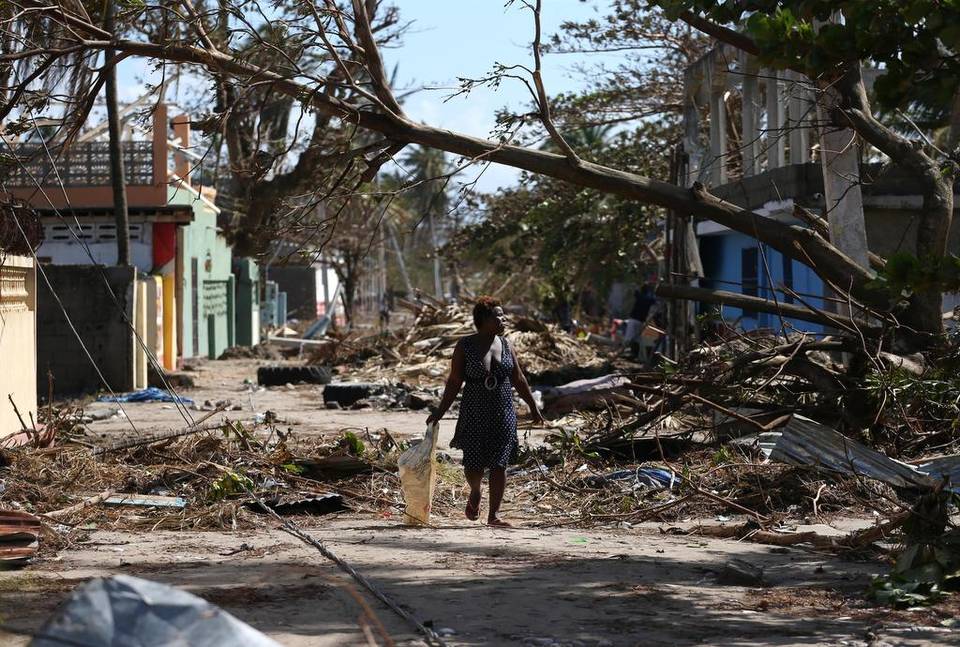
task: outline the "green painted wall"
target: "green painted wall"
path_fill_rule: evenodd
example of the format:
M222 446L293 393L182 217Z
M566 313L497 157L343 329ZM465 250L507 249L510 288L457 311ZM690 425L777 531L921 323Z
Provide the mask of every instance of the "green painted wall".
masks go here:
M185 188L172 186L168 189L169 205L190 205L194 213L194 222L182 228L182 247L177 250L182 256L183 274L178 278L181 282L183 319L182 346L184 357L207 356L217 358L231 343L230 334L233 328L233 282L231 270L232 251L217 228L217 214L215 209L197 197L196 193Z

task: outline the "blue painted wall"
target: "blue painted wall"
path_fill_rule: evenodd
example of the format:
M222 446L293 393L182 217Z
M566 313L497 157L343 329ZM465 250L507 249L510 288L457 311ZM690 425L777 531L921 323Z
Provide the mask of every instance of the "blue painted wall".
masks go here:
M788 261L778 252L765 245L759 246L757 240L736 232L724 232L700 236L700 248L705 277L700 284L705 287L749 294L744 288L744 260L750 260L751 253L744 254L744 250L757 250L752 255L756 260L756 295L769 299L775 297L784 302L790 302L790 297L774 287L787 284L807 302L817 308L823 308L823 282L810 268L796 261ZM745 316L742 309L724 306L722 312L724 319L731 323L739 321L740 326L747 331L765 327L780 332L783 325L777 315L762 313L749 313ZM789 330L823 333L822 325L786 318L785 323Z

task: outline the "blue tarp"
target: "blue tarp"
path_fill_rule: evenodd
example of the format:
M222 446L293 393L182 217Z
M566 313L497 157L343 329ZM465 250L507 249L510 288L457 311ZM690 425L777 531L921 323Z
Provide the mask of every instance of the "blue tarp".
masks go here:
M641 487L655 490L672 489L679 486L682 477L671 471L665 469L650 467L636 467L638 468L615 471L607 474L587 477L584 481L594 487L601 487L613 481L631 481L630 486L634 488Z
M646 487L654 488L671 489L680 483L680 476L669 470L659 468L639 467L634 470L623 470L604 475L604 478L610 480L619 480L634 479L640 484Z
M148 387L148 388L115 396L104 395L97 399L100 402L117 402L124 403L147 402L174 402L178 401L183 404L193 404L193 399L180 396L175 396L169 392L156 387Z

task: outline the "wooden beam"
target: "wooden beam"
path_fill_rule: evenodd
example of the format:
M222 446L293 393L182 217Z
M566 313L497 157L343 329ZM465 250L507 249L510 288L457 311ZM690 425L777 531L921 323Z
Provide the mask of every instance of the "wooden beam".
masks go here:
M769 313L820 324L831 327L845 327L851 330L859 329L865 336L878 337L882 331L878 328L842 315L829 315L811 310L803 306L774 301L758 297L720 290L679 285L658 284L655 295L670 299L684 299L728 306L749 310Z

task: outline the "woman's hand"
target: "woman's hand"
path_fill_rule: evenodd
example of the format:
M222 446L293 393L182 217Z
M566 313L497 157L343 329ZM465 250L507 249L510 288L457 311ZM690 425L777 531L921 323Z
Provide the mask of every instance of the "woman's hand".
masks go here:
M547 424L542 414L539 410L535 409L531 412L532 424L538 426L544 426Z
M443 415L434 410L427 418L426 423L429 426L438 423Z

